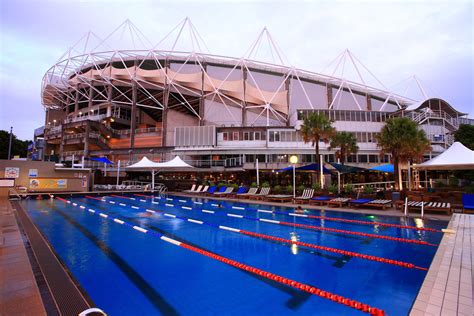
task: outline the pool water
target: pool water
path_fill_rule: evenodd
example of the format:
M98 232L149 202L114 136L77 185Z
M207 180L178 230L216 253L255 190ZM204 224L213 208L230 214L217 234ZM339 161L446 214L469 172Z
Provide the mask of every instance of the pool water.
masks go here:
M408 314L427 271L373 261L337 253L244 235L224 228L242 230L411 263L418 267L429 268L443 233L377 225L364 225L325 219L295 217L290 215L293 209L254 204L172 196L157 198L130 195L126 197L105 196L104 201L83 197L66 198L71 204L58 200L25 200L22 204L62 261L96 305L111 315L292 315L361 315L365 313L339 303L294 288L227 264L160 239L162 235L253 267L358 301L383 310L390 315L404 315ZM438 229L445 228L448 223L443 221L357 214L333 211L310 211L305 214L327 217L405 225ZM357 235L363 233L427 242L429 245L404 242ZM278 221L342 230L337 232L298 227L294 225L278 225ZM131 228L134 224L151 232L145 233ZM120 225L113 217L130 225ZM167 216L149 210L167 212ZM98 216L99 211L110 218Z

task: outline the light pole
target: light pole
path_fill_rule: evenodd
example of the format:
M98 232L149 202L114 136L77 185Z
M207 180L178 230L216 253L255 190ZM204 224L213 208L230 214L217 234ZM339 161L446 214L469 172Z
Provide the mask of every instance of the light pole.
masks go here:
M11 156L12 139L12 131L13 127L11 127L10 131L9 140L8 155L7 160L10 160Z
M295 166L297 162L298 164L298 156L294 155L293 154L290 158L290 163L292 164L293 170L293 198L297 197L296 196L296 188L295 183L296 185L295 172Z

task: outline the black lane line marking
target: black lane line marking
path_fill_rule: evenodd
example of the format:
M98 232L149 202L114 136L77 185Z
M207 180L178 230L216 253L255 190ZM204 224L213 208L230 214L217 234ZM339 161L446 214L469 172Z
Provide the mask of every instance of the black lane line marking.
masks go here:
M306 295L306 292L301 291L284 285L269 279L254 274L250 272L233 267L233 268L245 273L250 276L263 282L287 294L291 297L285 304L289 308L293 310L297 309L301 304L313 295ZM199 249L207 251L211 253L216 254L211 251L175 235L176 234L171 233L156 227L144 224L134 218L128 217L114 211L107 210L108 214L113 215L117 218L128 221L128 222L145 227L148 229L155 231L174 239L180 242L188 244ZM104 206L99 205L100 200L96 204L98 208L104 210ZM94 209L98 209L95 206Z
M148 299L163 315L179 315L172 305L169 304L154 288L119 255L102 241L68 215L53 206L53 210L63 217L66 221L77 229L108 257Z

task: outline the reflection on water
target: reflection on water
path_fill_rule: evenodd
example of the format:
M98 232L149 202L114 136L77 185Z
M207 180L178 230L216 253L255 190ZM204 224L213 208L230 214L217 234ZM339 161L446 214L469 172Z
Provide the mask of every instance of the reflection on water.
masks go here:
M293 255L297 255L298 253L298 245L293 243L291 247L291 251ZM298 237L296 233L297 232L292 232L291 231L290 236L291 241L295 242L298 241Z

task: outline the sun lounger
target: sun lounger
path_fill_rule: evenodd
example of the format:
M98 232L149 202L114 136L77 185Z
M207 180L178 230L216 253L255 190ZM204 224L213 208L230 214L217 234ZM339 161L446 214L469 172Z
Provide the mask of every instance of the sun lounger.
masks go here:
M373 200L365 204L364 205L364 206L381 208L384 210L388 207L392 207L392 200L378 199L377 200Z
M424 206L424 210L427 211L433 211L446 212L448 216L449 215L450 215L452 211L451 204L447 202L426 202L426 204Z
M186 193L195 192L196 186L196 184L193 184L191 188L192 189L184 190L182 191L184 192L188 192Z
M310 204L323 205L328 201L331 200L331 197L325 196L317 196L319 197L314 197L310 199L309 200Z
M325 203L329 206L341 207L346 204L351 199L349 198L344 198L338 197L340 198L335 198L328 201Z
M297 204L303 203L313 197L314 193L314 189L308 189L308 188L303 191L302 195L293 199L293 202Z
M191 192L195 194L197 193L201 193L206 192L209 188L209 186L204 186L201 190L199 187L195 190L197 191Z
M247 198L256 194L258 190L258 188L250 188L248 192L246 193L238 194L237 197L242 198Z
M213 186L209 187L207 191L204 191L204 190L200 192L200 194L209 195L207 194L212 194L217 190L217 186Z
M270 188L268 187L264 187L266 188L262 188L259 193L248 197L251 199L255 199L257 200L262 199L270 193Z
M357 199L349 200L348 202L349 206L358 207L358 206L362 206L374 200L375 199L359 198L361 199Z
M280 194L278 195L267 195L265 198L265 200L269 201L278 202L282 202L291 201L293 197L292 195L284 195Z
M248 190L244 187L239 187L237 191L235 192L233 192L227 195L230 197L235 197L246 193L247 191Z
M466 213L470 213L474 212L474 194L463 193L462 196L463 211Z
M214 195L218 196L222 196L227 195L233 192L234 188L235 187L228 187L222 192L215 192Z
M223 186L218 189L216 188L217 189L213 191L215 192L209 192L209 191L205 193L205 194L210 196L216 194L216 193L220 193L224 192L227 188L226 186Z

